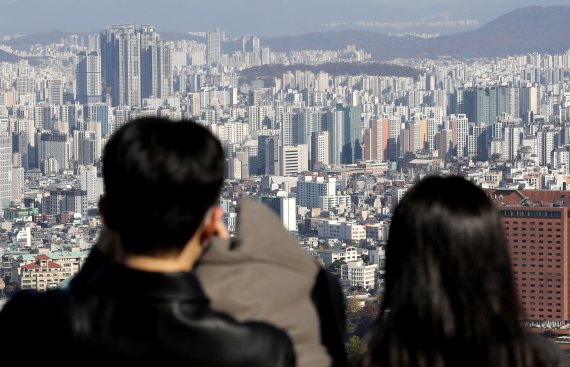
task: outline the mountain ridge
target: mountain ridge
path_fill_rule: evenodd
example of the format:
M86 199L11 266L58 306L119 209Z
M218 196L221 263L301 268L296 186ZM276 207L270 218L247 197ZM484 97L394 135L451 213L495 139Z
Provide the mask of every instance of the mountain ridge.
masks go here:
M396 58L423 57L432 57L443 55L462 57L490 57L537 52L561 53L570 48L570 38L565 36L570 33L570 6L551 6L547 7L531 6L521 8L501 16L474 30L428 39L409 36L391 36L384 33L356 30L350 30L310 33L300 36L292 36L262 39L262 44L267 45L275 51L284 51L321 48L328 49L341 49L352 43L370 52L375 60L384 60Z
M562 53L570 48L570 37L566 37L570 32L570 6L529 6L520 8L498 17L479 28L450 35L445 35L435 38L426 39L410 36L397 36L379 32L354 29L307 33L302 35L265 38L260 39L262 46L268 46L274 51L282 52L298 50L314 49L337 50L352 44L371 53L373 60L382 61L398 58L438 57L443 55L466 58L475 57L495 57L533 52ZM35 43L43 43L56 42L62 37L73 33L56 31L29 35L2 42L15 48L24 49ZM200 41L204 39L177 32L162 32L164 40L189 39ZM224 52L232 52L241 49L241 42L236 40L223 43ZM9 57L5 54L0 60Z
M12 63L21 60L21 57L18 56L9 52L2 50L0 50L0 62L8 62Z

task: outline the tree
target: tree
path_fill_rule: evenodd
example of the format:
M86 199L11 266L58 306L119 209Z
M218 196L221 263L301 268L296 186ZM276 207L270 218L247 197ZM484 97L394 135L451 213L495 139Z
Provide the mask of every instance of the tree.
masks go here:
M346 311L348 315L357 314L361 311L362 307L361 306L361 302L358 298L352 297L346 299Z
M340 273L341 271L341 266L346 263L344 260L335 260L329 267L327 270L332 273Z
M347 345L347 354L349 365L357 365L356 361L365 353L367 349L365 344L359 336L353 336L349 338Z

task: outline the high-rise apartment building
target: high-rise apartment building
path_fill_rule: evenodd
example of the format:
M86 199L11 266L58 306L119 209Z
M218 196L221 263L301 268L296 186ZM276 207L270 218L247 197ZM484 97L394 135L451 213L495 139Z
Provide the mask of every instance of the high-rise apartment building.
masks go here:
M386 148L384 150L383 160L395 161L400 157L402 148L401 143L400 137L402 129L402 125L401 118L397 116L393 116L382 120L382 130L381 146ZM385 131L387 136L384 138ZM385 128L384 124L388 124Z
M236 159L240 162L241 179L249 179L250 177L250 171L249 162L250 160L249 149L244 149L237 151L234 153Z
M221 56L222 32L217 28L215 32L207 33L207 63L210 65L219 65L221 61Z
M141 105L141 41L138 30L132 25L115 25L107 28L106 33L101 36L102 65L103 64L102 68L105 85L111 89L112 106L126 105L136 107Z
M50 190L49 195L42 198L42 213L46 215L57 215L66 212L77 213L85 216L87 213L87 192L80 189L76 189L62 190L58 189L56 190Z
M37 105L33 107L33 116L35 129L40 130L51 130L53 127L52 121L54 114L55 106L52 106L44 102L42 102Z
M258 65L262 63L261 57L261 53L260 38L253 36L247 35L242 37L242 52L245 54L250 53L253 57L252 64Z
M252 168L255 173L259 175L267 174L267 166L269 158L267 156L269 153L273 158L273 152L269 151L268 145L274 146L273 139L280 139L276 136L271 134L262 134L268 131L266 130L260 130L257 139L257 157L255 160L256 162ZM274 133L278 134L278 131Z
M80 106L76 104L66 104L61 106L60 107L59 116L62 123L64 123L71 129L75 129L77 126L78 118L78 114L80 110Z
M23 167L14 166L12 169L12 200L16 202L22 202L24 197L25 185L25 179L24 175L25 171Z
M531 116L538 114L540 111L540 88L533 85L527 85L519 88L519 114L522 119L526 122L530 122L532 120Z
M48 84L48 88L47 99L51 105L57 106L58 105L62 105L64 102L64 89L61 80L50 80Z
M267 175L280 175L280 140L278 136L259 136L259 142L258 146L260 149L263 148L263 153L258 158L259 160L263 159L263 166L264 168L263 173Z
M411 152L413 153L427 149L428 141L427 135L428 127L427 129L428 123L426 119L417 119L409 122L405 124L405 129L401 133L400 139L402 148L404 152Z
M389 120L385 118L381 119L374 119L370 121L370 127L366 129L363 141L365 151L364 155L364 159L369 160L386 160L388 155L387 148L388 150L389 128Z
M29 169L29 157L30 141L29 137L27 133L23 131L19 132L12 133L12 152L20 155L20 166L25 169Z
M158 98L171 97L173 86L172 50L170 44L160 41L160 37L155 28L149 25L143 25L140 30L141 64L141 94L142 98L147 98L151 97Z
M84 114L84 121L97 122L100 126L100 128L102 137L106 137L110 135L113 131L112 127L110 123L109 112L109 106L104 103L91 103L84 106L83 110Z
M99 160L100 156L98 150L98 144L97 137L95 133L91 131L74 131L74 150L73 154L74 158L79 164L84 165L93 165Z
M315 170L320 165L329 165L330 161L329 154L329 131L323 131L319 132L315 131L317 132L312 132L311 136L310 149L311 153L310 162L310 166L311 170Z
M464 114L460 114L458 115L451 115L449 123L452 133L452 140L453 148L454 152L457 157L466 157L468 153L467 150L467 141L469 129L468 117Z
M298 178L297 187L297 204L302 207L311 208L319 208L319 196L332 196L336 195L336 178L319 176L302 176Z
M514 116L515 111L515 107L513 103L515 100L515 93L513 88L506 86L490 86L486 87L458 88L454 94L454 98L452 112L456 114L466 114L470 122L490 124L494 122L501 114L506 113L510 114ZM518 107L516 111L518 114Z
M503 153L500 158L510 161L516 159L520 146L521 148L523 133L524 135L524 127L519 124L515 122L505 123L503 134Z
M88 165L84 166L79 166L78 171L79 176L80 180L80 188L87 193L87 203L97 203L99 199L100 194L100 180L97 176L97 170L95 166Z
M155 97L155 98L159 96L159 41L160 37L155 28L149 25L142 25L140 31L141 63L141 98Z
M294 175L308 170L308 145L304 144L298 145L284 145L280 147L279 162L279 174L286 176Z
M38 163L53 158L57 163L58 170L66 169L69 158L69 148L67 135L59 132L45 132L37 136L38 140L37 146L38 148Z
M87 52L83 51L78 54L78 63L76 69L76 93L78 102L82 104L102 102L101 59L101 54L97 51L91 51Z
M88 51L98 51L99 53L101 46L101 35L99 34L91 34L89 35L88 36L87 45Z
M12 198L12 139L9 133L5 132L0 134L0 209L3 208L8 207Z
M281 141L283 145L292 145L296 143L295 134L295 127L298 120L295 113L291 112L286 112L281 115Z
M343 144L343 136L344 114L343 110L336 110L332 111L328 111L326 114L326 122L327 130L329 133L329 158L331 164L340 164L341 160Z
M354 163L358 160L363 159L362 138L361 106L344 107L341 105L337 105L337 110L344 112L343 125L343 139L341 155L341 163L346 164Z

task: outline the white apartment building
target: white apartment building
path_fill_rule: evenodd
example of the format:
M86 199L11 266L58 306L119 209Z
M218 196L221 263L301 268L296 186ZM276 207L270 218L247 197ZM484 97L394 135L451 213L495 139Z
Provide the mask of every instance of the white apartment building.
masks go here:
M298 178L297 189L297 198L299 206L308 208L310 209L319 207L319 196L335 196L336 192L336 178L319 176L302 176Z
M327 268L333 263L338 260L347 261L357 261L359 258L358 248L350 246L344 249L340 248L335 249L331 249L317 250L318 255L324 264Z
M80 178L80 189L86 191L87 195L87 203L94 203L98 202L100 196L102 191L102 180L97 177L97 167L88 165L86 166L79 166L78 171Z
M285 176L291 175L295 175L308 170L308 144L301 144L299 145L291 145L289 146L285 145L281 146L279 159L280 173Z
M352 221L323 220L322 220L317 224L318 236L322 238L336 238L349 241L360 241L366 239L366 231L364 226Z
M351 197L347 195L341 195L337 196L336 195L332 196L321 196L317 198L319 203L318 207L323 211L328 211L333 208L337 208L341 206L347 207L351 207Z
M324 211L341 206L349 207L351 204L350 196L346 195L336 195L336 178L319 176L302 176L298 178L297 189L297 199L300 207L305 207L310 209L319 208Z
M352 286L359 286L368 289L375 288L376 284L376 273L378 268L378 264L365 265L361 259L356 261L350 261L342 265L341 270L341 279L348 280Z

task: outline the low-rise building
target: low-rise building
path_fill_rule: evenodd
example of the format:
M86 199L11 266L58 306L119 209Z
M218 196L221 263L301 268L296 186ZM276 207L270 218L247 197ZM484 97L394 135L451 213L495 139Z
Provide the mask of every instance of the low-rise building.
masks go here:
M319 238L337 238L349 241L360 241L366 239L366 231L364 226L352 221L323 220L322 220L318 224L317 230Z
M42 292L56 287L57 285L73 275L69 268L64 268L62 264L55 262L48 256L44 254L36 256L34 261L27 263L19 262L14 264L15 268L12 273L13 281L17 283L20 289L34 289Z
M365 289L371 289L376 287L376 273L378 268L377 264L366 265L361 259L356 261L350 261L345 264L341 265L341 279L348 280L352 286L358 287L356 286L362 287Z
M76 252L55 252L39 254L31 254L21 255L12 265L11 280L17 283L20 289L34 289L39 291L43 291L55 287L63 281L79 272L86 260L88 255L88 251L80 251Z

